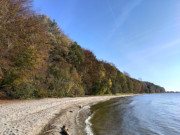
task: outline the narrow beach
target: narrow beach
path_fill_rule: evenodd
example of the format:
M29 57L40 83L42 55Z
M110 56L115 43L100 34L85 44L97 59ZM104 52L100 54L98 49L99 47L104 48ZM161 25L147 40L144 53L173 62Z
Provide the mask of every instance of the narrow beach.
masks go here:
M96 103L102 101L108 100L113 98L129 96L134 96L132 95L121 95L117 96L97 96L87 97L65 98L49 98L37 100L24 100L6 101L0 100L0 135L55 135L60 135L61 129L65 124L66 127L70 135L76 135L75 131L76 127L75 120L77 114L81 107L92 103Z

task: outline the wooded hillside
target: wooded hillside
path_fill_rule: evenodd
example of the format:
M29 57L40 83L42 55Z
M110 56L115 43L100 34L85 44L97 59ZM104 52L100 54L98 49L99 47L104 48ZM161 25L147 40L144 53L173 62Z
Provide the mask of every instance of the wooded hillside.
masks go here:
M121 93L146 93L165 92L164 88L158 86L148 82L145 82L134 79L125 75L121 72L113 65L104 61L99 61L91 51L84 49L77 43L68 38L54 20L52 20L45 15L37 15L31 8L31 0L0 0L0 98L32 98L51 97L72 96L93 95L97 95Z

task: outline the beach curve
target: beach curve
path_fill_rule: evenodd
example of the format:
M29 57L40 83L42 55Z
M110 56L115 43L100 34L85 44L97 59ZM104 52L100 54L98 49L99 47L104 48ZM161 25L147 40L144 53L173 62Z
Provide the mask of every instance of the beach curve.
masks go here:
M30 100L0 101L0 135L25 135L23 134L30 135L43 135L48 134L55 135L59 135L61 131L61 128L65 125L68 130L69 134L74 135L76 135L76 124L75 119L77 114L81 107L89 104L107 100L118 97L133 96L133 93L132 95L128 95L108 96L96 96L86 97L64 98L49 98L37 100Z

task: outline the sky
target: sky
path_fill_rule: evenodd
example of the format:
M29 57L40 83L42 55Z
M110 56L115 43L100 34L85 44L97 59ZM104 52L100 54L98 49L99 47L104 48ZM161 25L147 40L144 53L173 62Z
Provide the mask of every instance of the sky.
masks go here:
M168 91L180 91L180 0L34 0L33 7L38 13L45 14L52 19L55 19L66 35L68 35L73 41L77 41L82 47L91 50L99 60L104 60L113 64L122 72L127 71L132 78L141 79L144 81L148 81L164 87Z

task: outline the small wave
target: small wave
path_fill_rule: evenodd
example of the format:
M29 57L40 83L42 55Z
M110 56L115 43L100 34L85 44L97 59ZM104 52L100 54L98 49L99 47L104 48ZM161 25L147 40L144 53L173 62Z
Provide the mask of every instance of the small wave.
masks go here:
M88 117L85 121L86 127L85 126L85 131L87 135L94 135L91 127L92 127L92 123L90 121L94 114L94 112L92 115Z
M89 113L90 106L89 105L85 105L87 106L82 107L78 112L76 116L76 122L79 126L80 121L79 120L80 114L83 114L84 112L84 116L85 115Z

